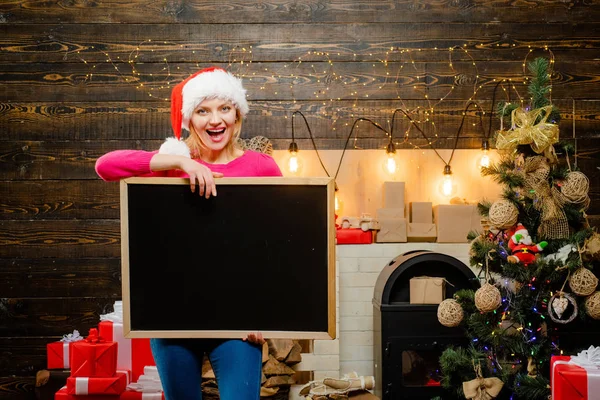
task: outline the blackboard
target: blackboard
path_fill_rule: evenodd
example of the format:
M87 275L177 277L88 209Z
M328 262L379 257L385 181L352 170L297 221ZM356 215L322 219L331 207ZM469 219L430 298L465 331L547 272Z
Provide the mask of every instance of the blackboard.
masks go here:
M212 338L239 338L257 330L270 338L326 339L335 337L335 253L334 184L331 178L225 178L217 180L217 196L206 199L190 191L188 179L170 178L131 178L121 181L122 280L124 315L124 330L128 337L179 338L207 337Z

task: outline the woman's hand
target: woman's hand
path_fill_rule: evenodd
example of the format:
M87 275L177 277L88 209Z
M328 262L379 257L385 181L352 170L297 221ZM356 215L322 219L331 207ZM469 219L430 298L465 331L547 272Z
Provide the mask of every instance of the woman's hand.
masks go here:
M224 177L222 173L213 172L207 167L191 159L187 158L181 161L180 169L189 174L191 192L195 192L196 182L198 183L199 193L200 196L204 196L208 199L210 195L217 196L216 185L214 178Z
M265 340L263 337L261 332L255 332L257 333L252 332L254 333L248 333L247 337L243 339L243 340L253 344L260 345L262 346L265 342Z

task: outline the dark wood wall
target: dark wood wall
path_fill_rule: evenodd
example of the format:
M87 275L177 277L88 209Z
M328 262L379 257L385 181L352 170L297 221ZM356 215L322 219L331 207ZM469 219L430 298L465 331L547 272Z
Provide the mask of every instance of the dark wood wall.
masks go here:
M369 117L388 128L393 110L400 107L415 111L416 118L425 118L424 108L448 94L434 110L435 131L429 124L425 129L437 148L451 148L467 101L473 97L489 114L495 79L510 79L521 95L527 97L523 84L523 59L550 55L543 47L548 46L555 56L553 100L562 110L561 136L571 138L578 147L578 164L591 179L592 215L600 214L600 186L597 142L600 114L600 1L422 0L369 1L333 0L211 1L189 0L5 0L0 3L0 325L0 378L0 394L31 392L31 376L45 365L45 344L74 329L87 330L120 298L120 255L118 185L100 182L93 169L96 158L109 150L124 148L155 149L169 133L169 87L200 67L220 65L244 76L252 110L244 126L244 136L264 135L272 139L275 149L286 149L289 144L291 113L299 109L306 115L320 149L342 149L354 118ZM458 148L479 148L483 132L471 123L477 119L473 110L458 142ZM387 139L377 130L361 124L357 145L362 148L383 148ZM398 146L406 149L427 144L413 129L404 143L405 120L399 117L396 129ZM298 123L297 135L300 148L310 148L306 129ZM507 82L505 86L514 101L516 94Z

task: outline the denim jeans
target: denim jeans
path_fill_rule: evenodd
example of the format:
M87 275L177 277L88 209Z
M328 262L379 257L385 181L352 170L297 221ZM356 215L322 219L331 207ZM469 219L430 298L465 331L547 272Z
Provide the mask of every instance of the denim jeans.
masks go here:
M262 356L262 347L240 340L194 339L151 339L151 345L152 351L163 387L166 400L202 400L201 385L202 362L204 353L208 355L216 377L221 400L259 400L261 380Z

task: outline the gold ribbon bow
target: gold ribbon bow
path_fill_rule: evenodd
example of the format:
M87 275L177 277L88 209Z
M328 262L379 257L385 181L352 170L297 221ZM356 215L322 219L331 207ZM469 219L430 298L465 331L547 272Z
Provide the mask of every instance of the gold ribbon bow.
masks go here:
M475 400L490 400L496 398L500 392L503 386L503 382L498 378L493 377L491 378L483 378L481 374L481 368L479 363L475 369L477 377L471 381L463 382L463 390L466 399Z
M511 130L499 130L497 134L496 146L498 150L509 150L514 151L518 145L525 145L529 144L534 152L538 154L544 153L549 159L553 159L553 144L558 142L559 138L559 129L558 125L546 122L552 110L552 106L546 106L531 111L527 111L520 107L512 111L511 116ZM541 117L538 123L535 122Z

